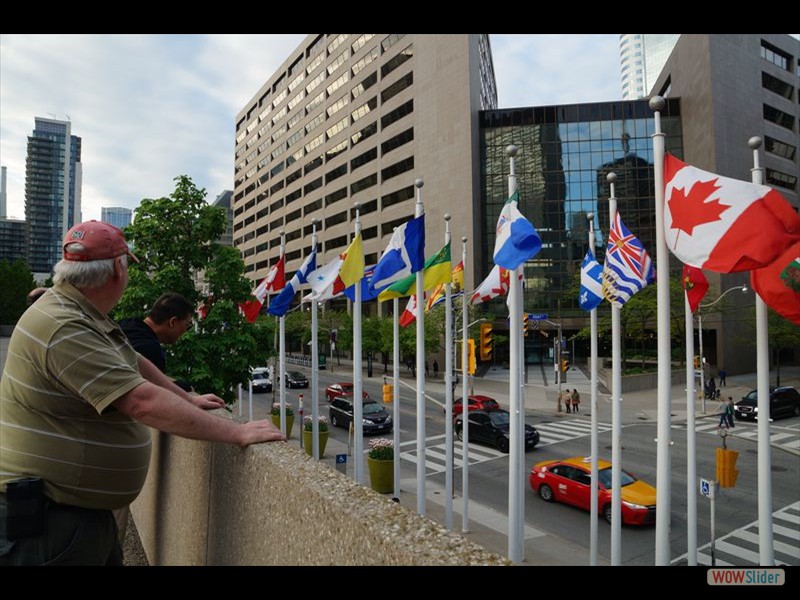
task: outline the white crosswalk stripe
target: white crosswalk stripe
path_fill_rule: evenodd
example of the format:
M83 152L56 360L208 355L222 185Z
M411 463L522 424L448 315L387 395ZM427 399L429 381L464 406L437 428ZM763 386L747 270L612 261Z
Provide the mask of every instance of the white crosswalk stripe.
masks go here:
M446 471L446 459L447 445L443 442L445 435L426 437L425 460L426 476ZM503 457L508 459L508 455L490 447L477 444L469 444L469 466ZM416 440L400 443L401 450L400 455L401 459L417 464ZM460 441L455 440L454 445L454 468L460 468L463 464L462 458L463 446Z
M788 450L796 455L800 450L800 432L793 425L787 426L770 424L770 445ZM758 422L749 422L737 421L734 428L728 431L728 437L737 438L753 441L758 441ZM715 418L706 418L698 420L695 427L696 432L717 435L719 420ZM686 422L672 425L673 429L686 430Z
M586 436L591 435L591 421L587 419L575 419L546 423L537 423L535 426L540 435L540 439L539 446L545 446ZM612 430L612 425L609 423L598 423L598 432L601 433Z
M716 566L754 566L759 564L759 531L758 520L749 524L726 535L715 542ZM800 500L773 513L773 549L776 565L800 565ZM711 566L711 551L710 543L698 548L698 564ZM684 554L671 562L677 563L686 561L688 554Z

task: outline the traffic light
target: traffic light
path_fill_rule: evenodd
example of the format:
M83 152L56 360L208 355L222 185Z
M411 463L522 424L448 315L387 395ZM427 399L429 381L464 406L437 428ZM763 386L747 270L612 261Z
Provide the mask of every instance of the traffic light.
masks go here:
M468 344L468 367L467 371L469 375L475 374L476 370L476 362L475 345L475 341L471 338L467 340Z
M570 364L568 359L562 359L561 362L561 366L562 372L566 372L569 368L569 364Z
M529 336L528 335L529 327L529 313L523 313L522 324L523 322L523 332L525 337Z
M735 451L718 448L716 450L716 478L721 488L735 487L739 472L736 468L736 463L739 453Z
M493 323L483 322L480 327L480 360L485 362L492 360L493 344L493 334L492 336L493 327Z
M694 369L699 369L700 367L700 357L696 355L694 357Z

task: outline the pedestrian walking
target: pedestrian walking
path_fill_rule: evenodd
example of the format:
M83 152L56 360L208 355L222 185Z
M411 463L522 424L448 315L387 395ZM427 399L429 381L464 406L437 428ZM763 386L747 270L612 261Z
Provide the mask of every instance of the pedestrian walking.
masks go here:
M573 389L572 393L571 398L573 413L579 413L580 395L577 390L578 389Z
M725 367L723 366L718 372L720 387L726 387L726 379L727 373Z
M434 358L433 367L434 377L438 377L439 367L438 361L435 359Z
M729 396L723 403L721 407L719 428L724 428L729 429L735 427L733 418L734 416L734 407L732 397Z

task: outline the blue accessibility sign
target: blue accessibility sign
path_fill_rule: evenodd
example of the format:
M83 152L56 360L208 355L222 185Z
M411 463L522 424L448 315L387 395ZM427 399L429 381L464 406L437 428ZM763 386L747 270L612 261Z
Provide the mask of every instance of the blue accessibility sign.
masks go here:
M348 454L345 453L341 454L337 454L336 457L336 463L339 464L343 464L347 463L347 455Z

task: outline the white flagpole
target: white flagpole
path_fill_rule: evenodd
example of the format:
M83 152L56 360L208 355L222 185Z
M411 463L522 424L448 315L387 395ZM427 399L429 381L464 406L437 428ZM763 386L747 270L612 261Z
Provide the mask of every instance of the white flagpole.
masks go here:
M591 391L591 431L590 446L591 468L590 513L590 566L597 566L598 562L598 486L599 482L598 459L598 429L599 421L597 401L598 389L597 385L598 377L598 342L597 319L597 309L590 310L590 317ZM594 256L595 248L594 213L588 213L587 217L589 224L589 246Z
M452 382L453 360L453 325L452 288L451 283L445 283L446 321L445 345L446 349L445 360L445 373L446 395L445 399L446 427L446 463L445 486L445 528L453 530L453 478L454 458L453 435L453 389ZM449 244L451 240L450 224L451 214L445 214L445 245Z
M416 319L416 425L416 442L417 462L416 466L417 484L417 510L420 515L426 515L426 495L425 480L426 460L425 451L426 447L425 396L425 379L424 312L423 308L424 300L424 269L416 273L417 314ZM425 212L420 192L425 182L419 177L415 182L416 192L415 217L420 217Z
M312 362L311 397L312 403L312 457L318 461L320 457L319 448L319 360L318 335L318 303L312 299L311 304L311 330ZM321 220L315 217L312 221L312 239L311 237L312 252L316 251L318 241L317 236L317 226ZM300 435L303 436L304 427L304 423L300 422Z
M520 278L523 268L522 264L510 275L509 286L510 354L509 363L510 370L509 383L510 406L509 447L509 468L508 509L509 516L508 553L509 559L516 564L521 564L524 559L524 522L521 518L524 505L524 494L520 479L520 464L524 458L524 453L520 453L520 430L524 431L524 419L521 412L521 383L520 340L522 324L522 292ZM514 158L518 151L517 146L509 145L505 150L510 162L510 172L508 178L509 198L513 195L517 188ZM469 408L466 402L465 409Z
M399 299L394 297L393 302L393 441L394 449L393 453L394 461L394 491L393 498L399 501L400 495L400 396L399 388L400 366Z
M355 480L360 484L364 483L363 465L364 461L363 442L363 386L361 324L361 284L360 279L355 285L355 299L353 303L353 371L354 390L353 405L354 438L354 460ZM360 202L354 203L355 211L355 238L359 235L361 230L360 211Z
M685 323L686 365L685 369L686 381L687 425L687 540L688 566L697 566L697 490L698 482L696 472L697 463L696 456L696 439L694 374L693 361L694 351L693 316L687 292L685 292ZM684 280L683 285L687 285Z
M462 499L463 503L462 518L462 533L469 533L469 487L468 483L469 463L468 441L469 437L468 414L468 380L469 374L468 339L468 302L466 290L466 280L465 278L462 299L462 426ZM462 239L462 260L466 271L467 259L467 239L465 235Z
M655 201L656 249L657 319L658 374L657 405L657 476L655 562L656 566L669 566L670 562L671 470L671 344L669 278L669 252L667 247L664 226L664 177L665 135L661 130L661 113L666 103L662 97L656 96L649 101L649 106L654 112L655 131L653 137Z
M279 318L279 361L280 383L280 425L282 433L288 437L286 426L286 391L285 370L286 366L285 361L285 315ZM285 231L281 229L280 234L281 238L280 255L283 256L285 251Z
M773 530L772 519L772 499L770 426L769 359L768 328L768 318L767 307L762 298L756 292L756 331L757 355L758 462L758 504L759 526L759 565L764 566L774 566ZM763 140L757 136L749 138L748 144L753 153L752 183L763 186L763 171L760 165L759 149Z
M612 467L611 542L611 566L617 566L621 564L621 415L621 351L620 328L620 314L621 308L613 302L611 306L612 314ZM616 218L617 208L617 202L615 194L616 173L608 173L607 179L610 184L609 213L610 219L609 232L613 226Z

